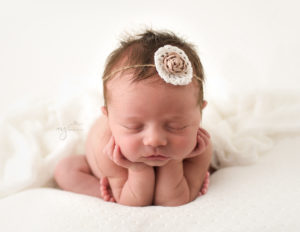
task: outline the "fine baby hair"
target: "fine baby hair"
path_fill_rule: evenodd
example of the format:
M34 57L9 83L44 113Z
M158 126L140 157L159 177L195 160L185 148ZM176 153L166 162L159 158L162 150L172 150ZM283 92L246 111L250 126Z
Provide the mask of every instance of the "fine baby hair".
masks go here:
M111 52L106 61L105 67L102 78L103 84L104 103L107 107L107 90L106 83L117 75L120 76L126 72L133 72L132 79L133 82L148 79L153 77L157 74L167 83L175 85L188 85L192 80L199 90L198 99L198 103L201 110L203 102L203 90L204 74L202 64L193 44L187 42L177 36L173 32L165 31L156 31L151 29L147 29L143 32L135 35L130 35L120 41L120 44L118 48Z

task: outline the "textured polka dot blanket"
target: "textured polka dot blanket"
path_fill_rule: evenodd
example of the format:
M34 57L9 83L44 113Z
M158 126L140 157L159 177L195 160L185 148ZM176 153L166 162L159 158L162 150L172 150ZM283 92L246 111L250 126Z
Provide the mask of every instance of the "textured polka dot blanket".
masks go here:
M93 88L77 90L69 94L63 94L51 99L31 99L7 113L1 120L0 143L0 231L163 231L242 231L299 231L300 225L298 217L300 210L299 199L300 191L299 177L300 171L299 145L300 141L300 99L299 94L271 92L248 94L220 99L207 96L208 104L203 116L203 127L210 132L214 147L213 166L219 170L212 175L207 194L186 205L178 207L167 207L151 206L139 208L122 206L91 197L62 191L56 188L53 178L53 171L58 160L66 156L83 153L85 137L91 124L100 114L101 94Z

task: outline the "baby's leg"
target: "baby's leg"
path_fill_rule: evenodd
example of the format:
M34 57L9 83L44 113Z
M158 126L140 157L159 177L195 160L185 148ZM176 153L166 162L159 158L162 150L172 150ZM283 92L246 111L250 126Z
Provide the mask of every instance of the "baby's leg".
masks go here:
M70 156L63 159L56 165L54 176L57 183L60 188L69 191L101 198L100 183L98 178L93 175L91 170L87 162L85 155L77 155L75 156Z

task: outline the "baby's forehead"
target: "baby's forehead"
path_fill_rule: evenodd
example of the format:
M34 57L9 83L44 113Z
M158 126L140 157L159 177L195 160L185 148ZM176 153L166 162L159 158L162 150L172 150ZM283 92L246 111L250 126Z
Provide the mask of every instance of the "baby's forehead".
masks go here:
M131 87L135 85L136 84L140 83L148 85L154 84L153 85L157 84L161 85L166 84L163 80L162 78L161 78L156 74L143 79L138 79L135 75L133 71L126 71L121 73L119 73L109 80L107 84L108 88L113 88L123 86L127 87Z
M170 104L177 105L181 102L183 106L182 107L186 108L189 106L198 106L198 96L199 90L197 86L193 83L185 86L177 86L167 83L157 75L147 79L137 81L133 81L132 76L129 75L125 76L121 76L110 80L107 86L107 105L120 107L120 105L126 103L126 107L130 108L130 104L138 102L142 105L146 103L151 101L151 103L155 100L159 106L165 102L169 102ZM136 106L138 104L133 104ZM153 98L153 101L150 99ZM174 108L177 106L173 106Z
M147 86L155 88L163 88L167 91L170 90L186 88L191 90L191 91L195 90L198 92L199 87L197 82L198 81L194 80L189 84L185 86L183 86L175 85L167 83L157 74L151 76L144 79L139 79L134 78L133 73L126 73L122 75L116 75L115 77L108 81L109 82L105 85L107 86L107 90L112 93L117 92L122 88L123 89L127 89L131 91L134 91L141 85Z

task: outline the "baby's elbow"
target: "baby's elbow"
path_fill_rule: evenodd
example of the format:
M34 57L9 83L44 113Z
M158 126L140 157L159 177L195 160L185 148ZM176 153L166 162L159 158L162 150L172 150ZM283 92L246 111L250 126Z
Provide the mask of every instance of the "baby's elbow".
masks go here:
M151 200L146 200L140 199L142 200L123 199L119 199L121 200L116 202L119 203L119 204L127 206L140 207L152 205L152 200L150 201Z
M122 205L131 206L137 206L135 207L143 206L147 206L152 205L153 200L153 196L151 195L147 196L147 194L146 194L142 196L137 196L137 195L130 192L130 194L121 194L117 200L117 204L118 203Z
M181 206L186 204L190 202L189 198L188 201L186 198L185 200L181 199L176 199L178 200L164 202L160 204L157 204L163 206L172 207Z
M155 203L155 205L166 206L168 207L172 207L184 205L190 202L191 202L190 196L189 196L188 192L185 192L185 193L172 199L164 199L166 200L160 199L158 198Z

